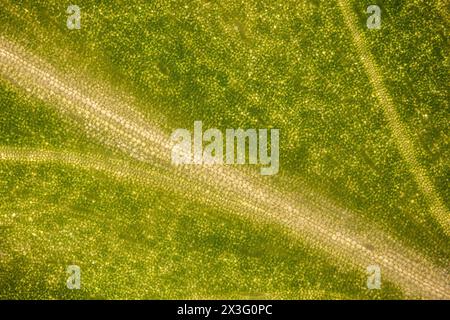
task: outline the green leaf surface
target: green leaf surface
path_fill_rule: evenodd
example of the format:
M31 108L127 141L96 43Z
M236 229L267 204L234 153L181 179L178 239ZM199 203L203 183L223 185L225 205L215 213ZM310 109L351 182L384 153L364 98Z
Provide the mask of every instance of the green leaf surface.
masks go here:
M0 6L0 299L359 299L450 298L449 87L448 7L444 1L352 1L169 0L145 1L76 1L81 10L81 30L67 29L67 4L59 1L3 1ZM171 163L170 134L179 127L193 131L194 121L202 121L204 128L280 129L280 169L277 175L261 176L258 165L175 166ZM369 30L366 25L369 4L381 6L381 29ZM67 266L76 264L81 270L81 290L67 289ZM368 290L367 267L375 265L381 268L381 289Z

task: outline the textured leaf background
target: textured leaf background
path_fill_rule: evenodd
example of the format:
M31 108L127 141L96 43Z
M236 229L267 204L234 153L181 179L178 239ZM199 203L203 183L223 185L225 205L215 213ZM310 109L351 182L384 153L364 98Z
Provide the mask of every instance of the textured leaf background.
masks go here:
M287 0L283 1L239 0L76 1L81 9L81 30L67 30L67 3L59 1L0 1L0 295L1 299L160 298L321 299L361 299L450 298L449 88L448 2L444 1L353 1ZM202 120L205 128L280 128L280 174L260 177L258 166L173 166L170 161L170 134L175 128L192 128L194 120ZM79 291L66 289L67 265L80 265L83 285ZM382 8L382 28L368 31L366 7L374 3ZM380 290L368 290L366 268L370 265L380 265L383 283Z

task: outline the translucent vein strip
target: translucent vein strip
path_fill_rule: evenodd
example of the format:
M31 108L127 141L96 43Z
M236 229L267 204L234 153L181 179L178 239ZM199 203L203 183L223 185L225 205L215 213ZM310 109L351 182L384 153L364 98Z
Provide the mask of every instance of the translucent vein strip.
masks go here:
M0 44L0 73L7 79L55 106L62 113L82 121L93 137L110 146L123 151L133 159L150 166L157 164L159 169L165 169L164 180L142 172L141 176L148 177L147 182L172 192L176 192L187 198L221 210L227 210L235 214L245 215L257 221L266 221L283 225L314 248L327 252L337 263L346 265L363 273L369 264L378 264L382 268L385 279L390 280L404 289L405 293L415 297L432 298L450 298L450 286L447 272L429 262L426 258L405 247L373 226L368 226L353 213L331 206L319 196L315 196L315 202L308 201L300 195L291 196L285 191L269 186L266 180L228 167L206 166L173 166L170 162L170 139L148 124L129 105L118 105L117 101L107 99L105 93L80 90L81 84L73 84L44 64L2 40ZM71 156L43 154L39 157L32 153L30 158L45 161L53 159L75 163ZM3 160L17 160L30 159L29 150L24 153L3 153ZM351 225L342 222L344 215Z
M423 166L419 163L412 137L410 135L407 128L402 122L397 112L392 99L387 90L383 82L382 74L373 57L367 47L365 38L363 33L358 30L358 20L351 8L347 0L337 0L346 25L350 32L352 39L354 45L374 90L389 126L391 128L397 147L401 154L408 164L411 171L419 188L427 200L429 205L431 214L442 227L446 234L450 236L450 213L437 192L432 182Z

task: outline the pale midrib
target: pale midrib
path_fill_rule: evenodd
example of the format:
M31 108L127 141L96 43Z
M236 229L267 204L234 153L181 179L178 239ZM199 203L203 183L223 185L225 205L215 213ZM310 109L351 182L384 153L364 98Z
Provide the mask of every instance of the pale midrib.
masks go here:
M157 170L151 170L147 167L140 167L134 164L97 155L89 155L63 151L57 151L38 149L30 149L11 147L0 147L0 160L5 161L32 163L55 163L72 166L78 168L97 170L106 173L119 179L125 179L137 183L163 189L186 197L193 193L202 191L205 186L196 186L194 181L187 180L180 181L175 185L172 181L181 179L176 173L164 172ZM326 247L336 255L342 254L342 247L348 247L350 251L346 251L346 258L353 254L353 262L358 262L363 266L369 261L388 267L410 280L413 286L419 285L430 290L437 290L437 295L425 295L425 297L444 297L444 291L440 291L436 286L436 279L420 276L418 272L412 272L407 269L425 270L433 275L442 272L425 262L418 266L416 259L404 258L392 249L385 248L377 253L372 252L358 243L362 241L348 235L337 226L332 226L314 221L307 217L291 216L278 212L279 217L275 220L289 226L296 232L305 231L310 233L314 229L315 235L309 241L313 239L318 240L322 250ZM253 214L268 214L267 210L276 211L272 206L265 209L263 205L255 208L253 203L242 201L232 203L220 204L220 194L212 192L213 201L200 201L205 204L220 209L225 207L231 210L252 210ZM306 213L300 208L290 208L283 204L282 208L298 215ZM395 243L389 244L389 239L384 239L385 247L392 248L398 247ZM374 230L372 235L366 234L366 236L377 237L383 237L379 231ZM441 281L445 285L445 276ZM407 250L402 249L405 255ZM394 279L399 278L393 274ZM415 291L410 287L411 292ZM349 264L354 267L353 263Z
M346 0L337 0L343 16L346 25L349 30L355 47L369 79L388 124L392 132L393 137L400 153L407 163L412 174L420 190L424 195L429 205L430 211L434 219L440 224L447 235L450 235L450 213L440 197L426 171L418 160L415 147L413 140L406 127L402 122L396 110L394 103L383 82L382 74L367 46L364 34L358 30L359 21Z
M370 264L377 263L383 268L386 278L400 285L411 295L429 298L449 298L449 287L445 271L435 267L425 259L383 236L381 230L358 234L340 229L332 218L327 216L323 210L298 203L293 204L283 196L283 192L266 188L251 177L247 177L230 168L201 166L174 167L170 165L169 138L155 134L158 130L139 126L132 120L116 114L94 99L80 93L78 89L68 84L59 77L36 67L13 51L12 47L0 42L0 72L21 87L41 93L41 98L52 101L56 98L58 110L66 114L64 103L70 105L74 114L80 114L85 122L98 122L98 126L105 126L92 135L103 142L103 134L112 133L115 139L120 132L122 140L114 145L136 159L148 163L156 160L173 171L167 184L174 190L180 191L184 186L188 185L187 195L215 207L227 209L283 224L293 230L296 235L333 255L342 263L349 264L360 270ZM377 248L369 251L363 244L365 239L372 239ZM136 149L130 150L128 144L135 144ZM57 156L58 162L66 158ZM48 161L47 155L40 159ZM187 182L202 182L198 185ZM147 143L147 139L152 140L152 144ZM21 159L15 155L15 160ZM95 109L100 106L102 110Z

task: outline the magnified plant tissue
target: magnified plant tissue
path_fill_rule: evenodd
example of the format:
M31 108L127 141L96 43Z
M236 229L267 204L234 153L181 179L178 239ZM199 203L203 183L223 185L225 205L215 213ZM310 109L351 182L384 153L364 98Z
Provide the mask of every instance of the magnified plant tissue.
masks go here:
M449 10L446 1L404 0L393 1L319 0L292 1L230 0L78 1L1 1L0 13L0 299L450 299L450 178Z

